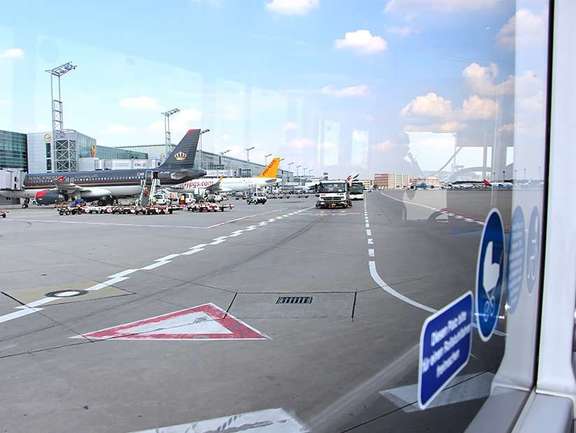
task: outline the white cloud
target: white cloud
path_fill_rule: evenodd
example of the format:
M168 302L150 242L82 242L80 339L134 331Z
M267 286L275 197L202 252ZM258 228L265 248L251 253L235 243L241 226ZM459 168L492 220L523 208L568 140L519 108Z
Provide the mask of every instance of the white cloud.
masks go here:
M9 48L0 53L0 59L19 59L24 57L24 50L20 48Z
M494 96L509 95L513 93L514 89L514 80L512 76L510 76L503 82L496 84L496 78L498 74L498 70L497 65L493 63L487 66L482 66L476 63L472 63L463 70L463 77L474 93L487 96Z
M418 31L414 28L410 26L399 26L395 27L391 27L386 30L390 33L397 35L401 37L407 37L414 34L418 33Z
M514 49L515 43L527 46L531 46L535 44L541 44L546 41L546 35L547 25L544 13L540 14L536 14L528 9L519 9L503 26L500 30L497 36L498 43L502 46Z
M302 138L298 138L291 140L288 144L288 146L295 149L301 149L310 148L315 146L315 142L311 139L304 137L300 137Z
M336 88L332 86L326 86L321 89L321 93L327 95L337 97L360 97L368 95L368 86L364 85L355 85L341 88Z
M488 98L482 98L477 95L473 95L463 102L462 115L465 119L472 119L481 120L490 119L495 117L499 110L499 106L497 102Z
M136 97L129 97L121 99L119 102L120 107L128 109L149 110L159 110L160 107L156 99L148 96L138 96Z
M435 118L449 118L452 114L452 106L450 101L432 92L430 92L423 96L419 96L414 99L401 110L401 114L404 116L430 117Z
M510 134L514 132L514 124L512 123L508 123L503 125L499 128L498 127L498 132L508 134Z
M343 39L337 39L335 42L335 47L339 49L348 49L363 55L373 54L387 50L387 43L385 39L379 36L372 35L370 31L361 29L353 32L346 32Z
M319 0L270 0L266 5L266 7L269 11L285 15L304 15L311 11L319 6Z
M429 11L448 12L471 11L489 8L493 7L502 1L500 0L390 0L385 7L386 12L394 12L398 11L407 12L418 12Z
M104 133L109 134L124 134L134 132L135 128L128 126L120 124L112 124L110 125L104 129Z
M449 120L445 122L436 122L424 124L409 124L405 125L404 130L407 132L423 132L446 133L451 133L456 132L465 128L466 124L460 122L455 120Z
M287 122L283 124L282 130L285 132L294 131L298 129L299 129L299 127L297 123L288 121L290 122Z

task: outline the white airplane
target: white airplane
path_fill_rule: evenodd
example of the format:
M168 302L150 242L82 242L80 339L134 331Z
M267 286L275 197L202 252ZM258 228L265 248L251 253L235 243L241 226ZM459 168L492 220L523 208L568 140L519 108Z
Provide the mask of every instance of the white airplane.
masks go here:
M239 178L233 177L207 178L190 180L184 183L172 186L171 190L182 192L193 192L199 190L206 190L212 192L242 192L264 186L272 185L277 182L277 175L280 162L280 158L274 158L264 169L258 176L254 177Z

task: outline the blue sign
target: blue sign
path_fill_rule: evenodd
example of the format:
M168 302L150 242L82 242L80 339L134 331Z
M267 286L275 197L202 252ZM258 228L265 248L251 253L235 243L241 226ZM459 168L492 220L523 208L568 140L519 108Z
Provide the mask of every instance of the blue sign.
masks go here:
M479 248L477 263L475 307L478 331L481 339L485 342L491 338L497 325L501 301L504 268L503 264L504 254L504 229L501 215L497 209L493 209L486 218Z
M538 208L534 207L531 214L528 232L527 246L526 265L527 275L526 273L528 293L531 293L537 282L539 272L540 250L540 221Z
M471 351L472 335L472 318L473 298L470 291L426 319L422 328L420 339L418 394L418 402L421 409L425 409L442 390L464 367L468 362Z
M512 222L509 240L508 254L507 273L507 290L508 306L510 313L514 313L519 300L524 276L525 250L525 225L524 216L522 208L519 205L514 211L512 218Z

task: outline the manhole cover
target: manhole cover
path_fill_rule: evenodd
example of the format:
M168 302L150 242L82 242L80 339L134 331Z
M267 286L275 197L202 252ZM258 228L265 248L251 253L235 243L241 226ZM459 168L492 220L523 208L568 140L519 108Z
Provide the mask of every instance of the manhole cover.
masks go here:
M277 299L276 304L311 304L313 299L313 297L300 296L282 296Z

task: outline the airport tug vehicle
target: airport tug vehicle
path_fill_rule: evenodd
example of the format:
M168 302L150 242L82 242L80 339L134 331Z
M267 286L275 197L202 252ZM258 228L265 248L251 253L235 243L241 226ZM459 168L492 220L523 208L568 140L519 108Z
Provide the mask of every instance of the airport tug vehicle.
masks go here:
M318 184L316 197L317 195L318 199L316 203L316 208L328 209L337 208L349 208L353 206L350 198L350 191L349 193L350 186L349 182L345 180L323 180Z

